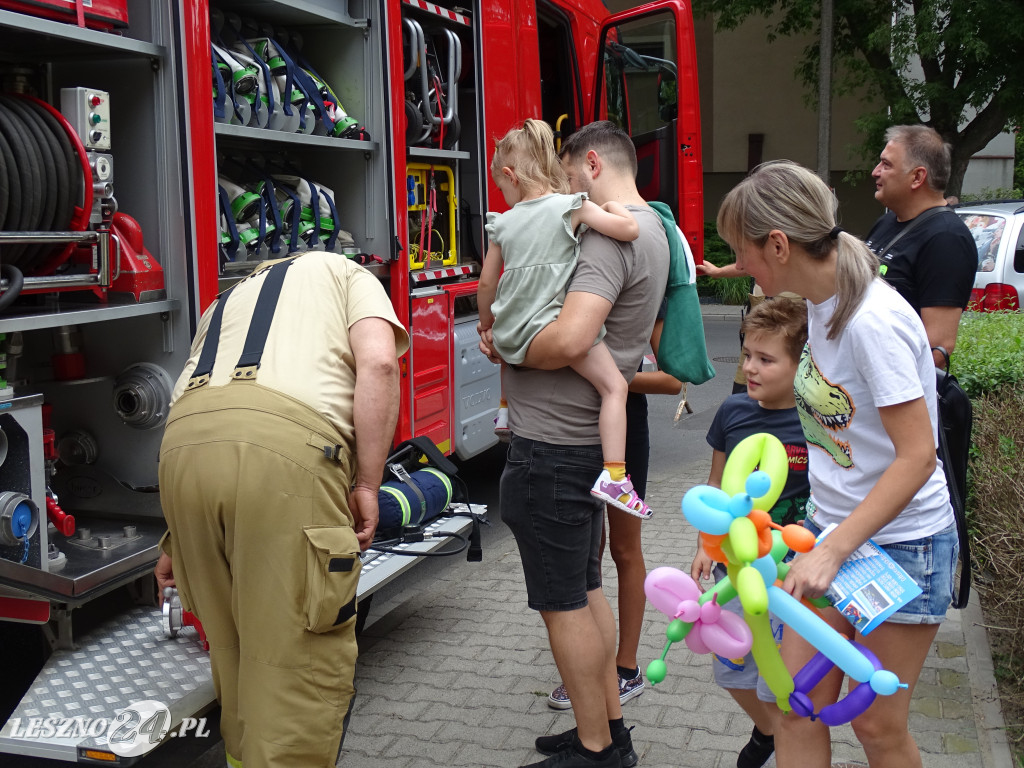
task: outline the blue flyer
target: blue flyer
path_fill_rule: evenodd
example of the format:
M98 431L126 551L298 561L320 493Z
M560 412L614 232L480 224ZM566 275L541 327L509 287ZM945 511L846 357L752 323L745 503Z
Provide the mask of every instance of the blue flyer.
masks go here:
M922 590L910 576L877 545L869 539L850 555L840 568L826 595L839 612L851 622L861 635L866 635L902 607L921 594ZM831 525L822 531L818 538L819 542L837 526Z

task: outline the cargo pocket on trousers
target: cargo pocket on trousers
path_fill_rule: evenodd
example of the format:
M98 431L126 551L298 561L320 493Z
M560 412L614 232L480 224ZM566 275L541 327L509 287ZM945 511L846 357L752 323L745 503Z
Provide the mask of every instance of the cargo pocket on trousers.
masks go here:
M342 626L356 616L356 593L361 565L358 542L352 527L342 526L307 526L303 530L308 540L305 605L306 629L315 633L329 632Z

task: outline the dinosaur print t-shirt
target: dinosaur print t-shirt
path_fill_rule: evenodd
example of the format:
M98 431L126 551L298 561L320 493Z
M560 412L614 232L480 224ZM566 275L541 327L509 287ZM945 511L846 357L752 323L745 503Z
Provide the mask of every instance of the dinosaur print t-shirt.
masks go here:
M835 310L835 297L817 305L808 302L808 341L801 357L795 383L797 406L807 443L811 492L809 516L820 528L844 520L867 495L896 457L894 447L882 424L878 408L908 402L924 396L931 419L932 440L937 440L935 371L922 320L899 294L877 278L868 289L867 295L837 339L827 340L827 324ZM941 464L937 463L935 470L907 507L871 538L878 543L886 544L926 537L947 528L954 520Z

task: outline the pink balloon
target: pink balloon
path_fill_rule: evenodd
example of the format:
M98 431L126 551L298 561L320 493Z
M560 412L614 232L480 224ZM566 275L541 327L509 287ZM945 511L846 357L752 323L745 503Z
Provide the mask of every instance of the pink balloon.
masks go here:
M679 604L673 618L677 618L685 622L692 622L696 621L702 617L702 607L696 600L682 600Z
M645 579L645 592L649 601L661 612L670 618L677 618L684 601L699 601L701 591L690 575L678 569L664 566L652 570Z
M660 611L672 619L678 618L694 625L684 640L692 652L700 654L713 652L726 658L739 658L745 656L750 650L753 640L751 629L742 618L721 608L714 599L701 605L699 601L701 591L692 577L678 569L670 567L659 567L650 572L645 581L645 592L650 602Z
M700 607L700 619L707 624L712 624L718 621L722 613L722 608L718 605L715 597L713 597L711 602L706 603Z
M711 649L704 641L703 630L707 627L698 623L694 625L690 632L686 636L684 640L689 649L694 653L699 654L711 653Z
M701 642L708 647L711 651L724 658L742 658L750 651L753 640L752 632L747 624L741 617L723 610L716 623L701 623L700 628Z

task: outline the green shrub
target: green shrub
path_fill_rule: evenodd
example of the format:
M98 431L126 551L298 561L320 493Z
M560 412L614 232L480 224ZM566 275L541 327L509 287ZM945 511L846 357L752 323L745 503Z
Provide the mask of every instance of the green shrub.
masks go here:
M1024 191L1019 188L994 188L986 187L975 193L964 193L960 195L960 203L966 203L997 200L1018 200L1024 198Z
M952 361L952 370L972 398L974 410L967 507L967 516L974 561L975 587L979 594L989 630L998 687L1011 742L1015 744L1020 765L1024 730L1021 725L1024 714L1024 591L1019 587L1024 581L1024 480L1019 470L1024 460L1024 313L979 313L967 312L962 317Z
M995 392L1004 386L1024 381L1024 314L1013 312L1000 312L986 313L966 312L962 317L952 358L952 371L970 396L974 398L986 393Z
M715 279L699 275L697 282L698 295L714 297L724 304L741 305L746 303L752 284L751 278L745 277ZM716 266L724 266L734 263L735 257L727 243L719 236L714 222L705 222L704 243L704 260Z

